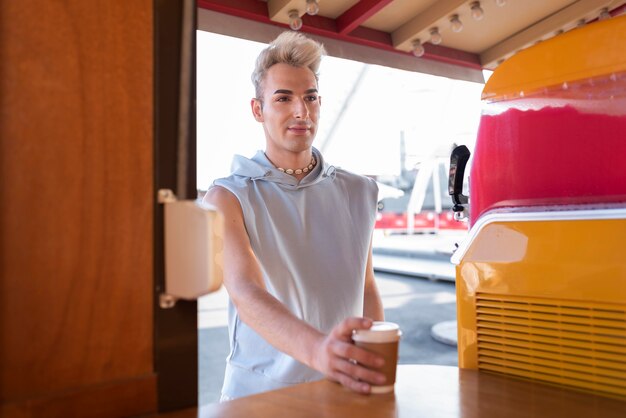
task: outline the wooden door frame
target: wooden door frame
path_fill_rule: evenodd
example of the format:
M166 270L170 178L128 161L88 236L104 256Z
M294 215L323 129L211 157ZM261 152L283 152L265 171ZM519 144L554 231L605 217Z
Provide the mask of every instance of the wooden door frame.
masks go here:
M179 199L195 199L197 195L196 180L196 126L195 89L196 62L195 58L197 17L196 0L154 0L154 139L155 171L154 176L155 192L162 189L172 189ZM159 296L164 290L164 245L163 206L159 204L155 193L154 200L154 356L154 366L158 384L158 411L174 410L198 405L198 346L197 301L178 301L173 307L165 309L159 306ZM191 42L190 48L186 57L180 51L185 48L184 42ZM181 75L188 76L189 84L181 83ZM191 13L191 29L189 19L186 25L184 15L189 18ZM186 130L181 139L181 126ZM193 10L185 9L191 4Z

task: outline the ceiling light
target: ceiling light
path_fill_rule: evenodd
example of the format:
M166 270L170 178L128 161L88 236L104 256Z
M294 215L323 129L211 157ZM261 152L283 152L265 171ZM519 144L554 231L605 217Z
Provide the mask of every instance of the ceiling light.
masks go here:
M459 14L455 14L450 17L451 30L457 33L461 31L463 29L463 25L459 18Z
M471 14L474 19L478 21L483 19L484 17L484 12L480 5L480 1L475 1L470 4L471 10Z
M420 57L424 55L425 51L424 47L421 42L420 39L414 39L412 43L412 54L417 57Z
M319 5L318 0L306 0L306 6L305 10L308 15L316 15L319 11Z
M598 19L601 20L607 20L607 19L611 18L608 8L603 8L600 13Z
M442 37L440 33L439 32L438 27L434 27L430 29L430 42L435 45L439 45L442 41Z
M302 27L303 23L298 11L294 9L295 10L290 10L288 15L289 17L289 25L292 30L297 31Z
M502 7L506 4L506 0L495 0L496 5L500 7Z

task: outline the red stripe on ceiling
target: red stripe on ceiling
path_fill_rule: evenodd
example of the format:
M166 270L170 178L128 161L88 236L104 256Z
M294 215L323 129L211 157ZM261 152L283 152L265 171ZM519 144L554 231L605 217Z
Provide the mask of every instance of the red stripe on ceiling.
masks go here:
M349 36L351 38L356 38L369 40L369 41L388 46L392 49L397 51L393 46L391 33L381 31L361 26L351 32Z
M483 68L481 64L479 55L460 50L439 45L435 45L428 43L424 45L425 51L424 55L421 58L429 59L447 63L481 70Z
M610 11L611 16L613 17L621 15L622 13L626 13L626 3L622 5L621 5Z
M348 34L370 18L394 0L361 0L337 18L337 22L338 32L342 34Z
M393 47L391 36L389 33L359 26L349 33L340 33L337 20L317 15L312 17L306 14L302 16L303 24L301 31L350 43L407 55L411 54L398 50ZM197 0L198 7L238 17L288 29L288 25L272 21L268 16L267 3L259 0L240 0L236 2L228 0ZM475 69L482 69L478 55L442 46L425 44L426 52L420 59L428 59ZM378 0L374 3L383 3ZM365 3L373 3L368 0Z
M248 19L267 23L271 23L271 22L268 16L267 3L257 0L239 0L235 2L231 0L197 0L197 6L201 8Z

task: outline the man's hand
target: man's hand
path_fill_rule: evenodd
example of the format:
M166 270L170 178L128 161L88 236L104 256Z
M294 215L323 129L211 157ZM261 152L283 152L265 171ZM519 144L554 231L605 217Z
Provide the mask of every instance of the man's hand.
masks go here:
M367 318L347 318L334 328L331 333L322 340L315 351L314 368L323 373L332 380L337 381L348 388L357 392L370 393L370 384L380 385L386 383L384 374L371 370L379 368L384 364L384 360L381 356L358 347L352 343L352 330L357 329L369 329L372 325L372 320Z

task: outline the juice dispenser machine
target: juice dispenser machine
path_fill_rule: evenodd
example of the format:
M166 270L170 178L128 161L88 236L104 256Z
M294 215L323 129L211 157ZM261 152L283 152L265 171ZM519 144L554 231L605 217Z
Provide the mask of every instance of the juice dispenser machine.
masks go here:
M575 29L520 52L499 66L488 81L483 92L484 106L470 173L469 235L452 257L456 266L459 366L544 382L626 400L626 252L622 243L626 237L626 40L626 15ZM467 211L466 199L461 190L463 166L470 154L465 149L453 154L450 185L457 212Z

